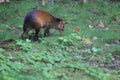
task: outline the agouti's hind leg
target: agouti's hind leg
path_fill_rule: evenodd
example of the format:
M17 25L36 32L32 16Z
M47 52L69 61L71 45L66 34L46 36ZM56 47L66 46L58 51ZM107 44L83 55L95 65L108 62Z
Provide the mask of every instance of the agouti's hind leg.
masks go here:
M35 31L34 41L37 41L39 37L39 31L41 30L37 29Z

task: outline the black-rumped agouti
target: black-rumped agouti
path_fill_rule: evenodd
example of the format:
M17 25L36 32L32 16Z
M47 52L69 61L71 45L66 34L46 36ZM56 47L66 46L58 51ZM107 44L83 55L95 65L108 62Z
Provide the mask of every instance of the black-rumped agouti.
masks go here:
M23 32L21 36L23 40L24 39L27 37L28 32L32 29L36 30L35 31L35 34L34 39L37 40L38 40L39 33L41 28L45 29L44 30L44 36L49 36L49 30L50 28L54 28L58 30L59 30L60 33L64 31L64 23L62 19L58 18L55 17L47 12L39 10L34 10L36 11L29 12L26 16L24 20L23 28Z

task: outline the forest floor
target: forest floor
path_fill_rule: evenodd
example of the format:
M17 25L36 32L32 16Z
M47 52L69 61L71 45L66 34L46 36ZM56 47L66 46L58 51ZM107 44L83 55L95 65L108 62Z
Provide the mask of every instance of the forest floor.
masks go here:
M65 3L50 3L42 7L41 4L34 0L29 1L14 1L9 4L0 4L0 80L120 80L120 11L120 3L112 3L107 1L101 2L103 1L97 1L93 3L80 4L77 2L70 2L62 1ZM52 14L57 17L61 18L68 23L65 27L62 37L57 30L52 29L50 30L51 34L49 37L45 37L39 38L39 41L34 42L28 39L22 40L20 37L23 31L22 28L25 15L32 10L44 10ZM31 36L33 31L30 31L29 35ZM41 34L43 35L43 30L41 30Z

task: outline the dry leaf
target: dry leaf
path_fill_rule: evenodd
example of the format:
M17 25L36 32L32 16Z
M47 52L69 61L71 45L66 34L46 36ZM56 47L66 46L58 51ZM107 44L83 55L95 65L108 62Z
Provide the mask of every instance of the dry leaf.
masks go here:
M105 42L104 46L109 47L110 45L106 43Z
M92 25L88 25L89 28L93 28L93 26Z
M80 33L80 28L75 28L77 29L73 30L73 32L78 33Z
M109 28L105 28L105 30L109 30Z
M84 43L87 44L91 44L92 43L91 39L88 38L84 40Z
M103 63L98 65L101 67L104 67L105 65Z
M99 38L95 36L95 38L94 36L92 40L94 40L94 41L98 39Z
M97 25L97 27L102 28L106 27L105 26L103 22L101 20Z

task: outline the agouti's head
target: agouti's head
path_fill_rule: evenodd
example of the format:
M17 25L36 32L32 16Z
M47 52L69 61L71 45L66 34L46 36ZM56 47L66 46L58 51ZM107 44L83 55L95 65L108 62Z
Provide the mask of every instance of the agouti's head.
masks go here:
M61 32L64 32L64 23L62 19L58 18L56 18L57 24L57 28L61 34Z

